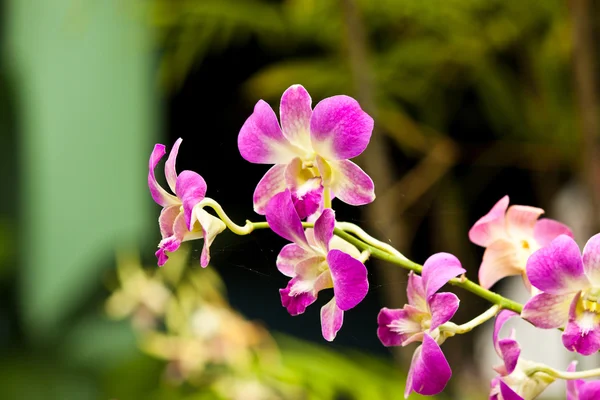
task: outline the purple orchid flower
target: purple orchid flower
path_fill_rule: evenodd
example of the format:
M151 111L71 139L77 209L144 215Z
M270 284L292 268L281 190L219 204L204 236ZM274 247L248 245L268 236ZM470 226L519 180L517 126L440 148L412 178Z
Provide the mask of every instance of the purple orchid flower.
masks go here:
M459 298L452 293L437 293L437 291L451 279L465 272L457 258L449 253L437 253L428 258L424 264L421 277L410 271L407 289L408 304L401 309L393 309L383 308L378 315L378 337L384 346L403 346L416 341L421 341L422 345L415 350L407 379L405 391L405 398L413 391L423 395L432 395L440 393L445 387L452 374L449 364L439 346L446 338L440 334L439 326L447 322L453 317L459 306Z
M156 203L163 207L159 219L159 225L162 239L159 245L159 249L156 253L159 267L164 265L168 258L166 252L173 252L177 250L183 241L205 238L200 260L201 266L206 267L210 260L209 248L215 237L227 227L223 222L202 209L201 201L205 198L207 186L203 178L197 173L187 170L183 171L178 175L175 168L177 155L182 139L180 138L175 143L165 164L165 174L167 182L174 195L169 193L159 185L155 177L154 170L166 152L164 144L156 144L149 160L148 184L152 197Z
M600 399L600 381L586 381L582 379L578 379L576 380L568 380L566 384L567 388L566 393L566 400L593 400ZM577 363L578 362L574 361L569 364L567 371L569 372L575 372Z
M290 191L286 190L273 197L266 207L266 219L274 233L294 243L284 246L277 258L277 267L281 273L291 278L286 288L280 290L282 304L291 315L302 314L308 306L316 300L319 291L332 287L335 295L321 310L321 321L323 338L332 342L343 323L344 311L351 309L361 302L368 292L367 270L363 263L347 252L334 248L335 242L333 233L335 224L334 211L326 208L314 224L314 229L309 235L304 232L300 218L294 206Z
M500 365L493 368L499 375L491 380L490 400L519 400L532 399L538 396L555 379L545 374L537 373L532 376L527 375L526 370L532 366L531 362L520 357L521 353L520 347L515 338L515 331L513 328L508 338L499 339L500 330L509 319L519 315L509 310L503 310L496 317L493 334L493 341L494 347L498 355L504 362Z
M600 350L600 270L600 234L597 234L588 240L581 255L578 245L570 236L562 235L553 240L550 244L531 255L527 263L527 276L532 285L541 291L526 303L521 316L537 327L545 329L552 329L566 325L562 338L564 346L569 350L585 355L590 355Z
M263 214L270 199L279 192L290 189L296 209L302 219L318 211L321 207L325 187L330 188L330 194L351 205L362 205L372 202L375 198L373 181L360 167L348 160L361 154L369 143L373 127L373 119L361 109L357 101L350 97L341 95L327 98L318 103L313 110L311 97L302 85L293 85L283 93L280 105L281 128L272 108L262 100L257 103L252 114L243 125L238 136L238 147L243 158L252 163L275 164L258 183L253 196L254 208L257 213Z

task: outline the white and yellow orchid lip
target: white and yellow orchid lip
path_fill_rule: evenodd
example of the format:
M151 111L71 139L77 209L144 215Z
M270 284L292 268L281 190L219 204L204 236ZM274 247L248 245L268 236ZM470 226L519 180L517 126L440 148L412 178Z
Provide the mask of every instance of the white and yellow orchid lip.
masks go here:
M312 109L312 101L307 91L300 85L293 85L283 93L280 106L281 128L273 110L262 100L257 103L252 114L243 125L238 136L238 146L241 154L248 162L263 164L275 164L259 182L254 193L254 208L257 213L264 214L268 199L288 188L296 200L297 209L303 219L320 209L323 202L321 186L327 187L334 196L351 205L362 205L372 202L375 198L373 182L368 175L348 159L355 157L362 153L369 142L373 127L373 119L360 108L357 101L347 96L335 96L324 99ZM304 184L312 179L310 191Z
M149 166L148 182L151 195L156 202L163 207L159 219L159 225L162 239L156 254L159 266L164 265L168 259L167 252L173 252L177 250L183 241L204 238L204 244L200 262L202 267L206 267L209 262L209 248L216 235L225 229L225 224L220 220L204 211L200 205L206 194L207 186L202 176L192 171L185 170L178 175L175 168L177 155L182 139L180 138L175 143L165 164L165 176L170 189L175 195L169 193L158 184L155 177L154 170L165 153L165 146L161 144L156 145L150 157Z

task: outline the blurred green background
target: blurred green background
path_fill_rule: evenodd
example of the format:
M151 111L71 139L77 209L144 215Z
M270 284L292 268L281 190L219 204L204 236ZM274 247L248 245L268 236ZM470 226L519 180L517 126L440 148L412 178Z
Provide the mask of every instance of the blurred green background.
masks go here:
M467 231L505 193L513 203L535 205L572 226L580 244L597 231L600 188L598 69L598 4L589 0L430 0L106 0L4 0L0 2L2 46L0 70L0 368L0 399L305 399L403 398L404 377L414 348L385 350L375 336L378 308L403 306L406 273L389 265L369 264L372 290L364 303L348 315L336 342L328 345L320 336L317 305L305 315L292 318L281 308L277 289L286 285L273 264L282 241L265 231L243 239L225 233L213 244L213 269L198 268L198 242L177 265L177 278L156 269L153 253L160 236L156 222L160 208L153 203L146 188L147 159L156 141L170 146L178 136L184 139L177 168L197 170L208 181L208 195L220 202L236 221L260 219L252 213L251 194L266 168L243 162L236 148L237 133L259 98L277 107L282 92L293 83L304 84L314 100L341 93L355 96L376 121L371 145L357 161L376 181L377 202L357 209L336 203L338 219L351 220L419 262L437 250L456 253L474 279L482 251L468 242ZM217 324L224 331L243 323L241 337L228 337L220 346L239 346L250 354L245 361L220 358L200 363L214 342L197 342L192 350L171 341L198 336L183 322L200 317L199 325L211 324L195 313L207 304L234 314ZM473 332L442 347L454 371L446 398L484 398L488 385L476 362ZM463 322L488 305L460 291L462 302L456 319ZM192 282L213 282L218 291ZM199 354L184 362L179 355Z

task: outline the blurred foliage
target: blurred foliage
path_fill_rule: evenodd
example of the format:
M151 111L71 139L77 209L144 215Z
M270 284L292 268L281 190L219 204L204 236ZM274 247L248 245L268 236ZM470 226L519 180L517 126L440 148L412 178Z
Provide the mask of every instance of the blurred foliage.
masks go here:
M260 324L246 319L231 309L224 296L223 283L213 268L201 269L188 265L188 249L183 248L173 255L163 268L142 268L136 256L122 254L119 258L116 280L111 280L114 291L106 303L106 312L115 319L129 318L136 333L138 343L143 352L166 363L161 378L175 392L183 399L349 399L403 399L404 380L402 373L388 361L355 351L344 351L343 355L329 348L279 334L273 336Z
M575 135L573 102L569 95L571 38L566 2L560 0L507 2L499 0L372 1L357 0L369 43L369 59L362 60L371 71L378 112L378 126L409 154L427 152L436 134L446 132L461 103L456 97L472 92L483 107L483 112L499 138L555 145L559 152L549 160L524 162L535 168L549 168L558 160L564 162L576 156L576 150L579 137ZM190 70L208 54L253 37L279 58L255 74L246 84L246 90L252 100L260 97L275 102L290 83L303 83L316 98L352 91L352 73L348 60L348 47L355 45L347 32L361 28L350 25L344 11L344 0L302 0L229 2L225 1L175 1L153 0L153 23L163 50L161 79L167 88L176 89ZM508 158L498 163L512 163L514 159Z

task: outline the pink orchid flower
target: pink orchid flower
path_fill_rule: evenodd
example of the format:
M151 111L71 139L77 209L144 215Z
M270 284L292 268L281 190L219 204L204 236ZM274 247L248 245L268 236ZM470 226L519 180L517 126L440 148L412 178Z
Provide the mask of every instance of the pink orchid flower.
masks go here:
M297 211L302 219L318 211L321 207L325 187L330 189L330 194L351 205L362 205L372 202L375 198L373 182L363 170L348 159L356 157L364 151L369 142L373 127L373 119L361 109L357 101L350 97L341 95L327 98L318 103L313 110L311 97L302 85L293 85L283 93L280 106L281 127L272 108L262 100L257 103L252 114L243 125L238 136L238 147L243 158L252 163L265 164L274 164L259 182L255 190L253 198L255 212L265 215L265 209L270 199L276 194L286 189L290 190Z
M528 288L529 284L525 278L525 268L528 257L535 251L551 242L554 238L561 234L572 236L570 229L566 226L554 220L548 219L537 219L544 213L543 209L528 206L516 205L508 207L509 197L505 196L496 203L489 213L478 220L469 231L469 238L473 243L486 248L479 271L479 284L485 288L489 288L498 281L503 278L514 275L522 275Z
M534 374L532 377L527 375L526 370L532 366L531 362L520 357L521 351L520 347L515 338L515 332L514 328L508 338L499 339L500 330L509 319L519 315L509 310L503 310L497 315L494 326L493 337L493 341L494 347L498 355L504 363L493 368L500 374L491 381L490 400L517 400L534 399L550 384L554 381L554 378L544 374Z
M333 233L335 224L334 211L326 208L316 221L311 236L305 233L299 216L294 206L290 191L286 190L273 197L266 207L266 218L269 225L274 232L293 243L284 246L277 258L277 267L281 273L291 278L286 288L280 290L282 304L291 315L302 314L308 306L316 300L319 292L324 289L333 288L334 296L321 310L321 321L323 338L332 342L343 323L344 311L351 309L361 302L368 292L367 270L363 263L348 253L334 248Z
M384 346L403 346L416 341L421 341L422 345L415 350L406 383L405 394L406 399L412 391L424 395L434 395L439 393L444 389L452 374L449 364L439 346L447 338L440 334L439 326L447 322L453 317L459 306L459 299L452 293L437 293L437 291L451 279L465 272L457 258L449 253L437 253L428 258L424 264L421 277L410 271L407 289L407 295L409 303L401 309L393 309L383 308L378 315L378 337Z
M564 346L569 350L585 355L593 354L600 350L600 234L596 234L586 242L582 255L576 242L570 236L560 235L547 246L532 254L527 263L527 276L532 285L541 291L526 303L521 315L535 326L544 329L552 329L566 325L562 338Z
M577 379L575 380L567 380L566 387L567 385L566 400L593 400L600 399L600 380L592 381L586 381L582 379ZM578 362L574 361L569 364L567 371L569 372L575 372L577 363Z
M201 202L205 197L207 186L203 178L197 173L187 170L183 171L178 175L175 168L176 159L182 139L178 139L174 145L165 164L165 174L167 182L174 195L169 193L159 185L155 177L154 170L166 152L164 144L156 144L150 157L149 164L148 184L152 197L156 203L163 207L159 219L159 225L162 239L159 245L159 249L156 253L159 267L164 265L168 258L166 252L175 252L184 241L204 238L204 244L200 259L201 267L207 267L210 257L209 248L217 234L223 231L226 226L222 221L203 210Z

